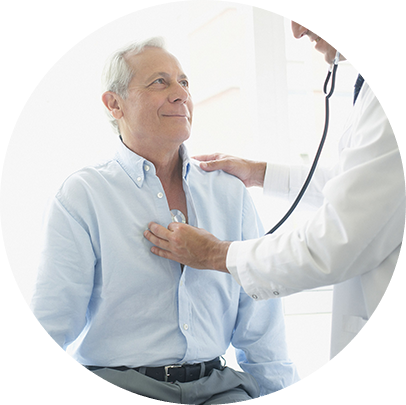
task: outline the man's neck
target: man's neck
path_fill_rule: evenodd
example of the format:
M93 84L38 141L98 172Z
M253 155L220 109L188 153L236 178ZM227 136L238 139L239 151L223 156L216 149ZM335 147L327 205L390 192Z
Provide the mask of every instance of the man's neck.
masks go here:
M153 160L149 159L154 165L156 169L156 173L160 180L161 180L162 184L170 186L173 183L178 183L182 178L182 160L179 155L179 150L178 150L171 156L173 157L165 156L169 159L163 159L159 161L157 159Z
M179 154L179 145L176 145L166 148L162 145L156 145L152 146L146 145L141 145L122 139L123 143L131 150L138 155L141 156L151 162L155 167L157 176L158 176L163 184L169 185L174 182L179 182L182 177L182 160Z

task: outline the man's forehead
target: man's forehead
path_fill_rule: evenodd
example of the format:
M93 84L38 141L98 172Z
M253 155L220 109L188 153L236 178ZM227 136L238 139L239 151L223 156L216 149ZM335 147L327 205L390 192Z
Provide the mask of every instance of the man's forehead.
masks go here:
M147 47L141 53L134 55L129 55L126 57L127 61L131 67L135 72L140 73L151 74L155 72L167 72L167 68L175 68L179 70L179 74L184 74L181 66L179 62L172 54L161 48Z

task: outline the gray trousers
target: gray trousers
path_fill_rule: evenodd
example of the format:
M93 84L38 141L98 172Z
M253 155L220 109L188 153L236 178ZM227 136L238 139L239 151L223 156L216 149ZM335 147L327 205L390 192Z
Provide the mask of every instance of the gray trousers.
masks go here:
M235 403L259 397L259 388L257 382L251 375L226 367L222 370L214 369L209 376L203 377L195 381L183 383L176 382L172 383L158 381L133 370L120 371L112 369L106 368L99 369L92 372L110 383L137 394L150 398L173 403L203 405Z

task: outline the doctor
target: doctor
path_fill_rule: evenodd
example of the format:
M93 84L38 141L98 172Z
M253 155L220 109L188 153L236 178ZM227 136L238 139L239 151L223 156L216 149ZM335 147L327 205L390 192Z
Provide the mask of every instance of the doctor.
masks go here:
M290 232L273 234L255 240L229 242L219 240L204 230L173 222L167 229L155 223L151 223L144 236L157 246L150 249L153 253L198 269L212 269L230 273L234 278L255 301L285 296L304 290L334 284L334 289L331 358L341 351L361 329L377 307L389 283L397 261L403 236L405 217L405 197L404 178L400 154L393 132L383 109L367 84L359 77L356 87L362 86L349 119L346 124L340 143L340 152L337 164L331 169L318 168L303 200L317 207L315 215L304 225ZM262 186L265 194L295 198L309 170L303 167L293 167L246 160L224 155L200 156L201 168L207 171L223 170L240 178L248 186ZM306 36L315 43L315 49L324 54L326 62L332 63L336 50L317 35L292 21L293 34L297 39Z

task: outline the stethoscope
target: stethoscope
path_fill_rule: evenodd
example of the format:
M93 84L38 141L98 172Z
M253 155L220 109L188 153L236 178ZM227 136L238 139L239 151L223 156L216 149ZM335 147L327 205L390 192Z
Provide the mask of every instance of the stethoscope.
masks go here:
M336 74L338 64L340 57L340 53L336 52L335 58L329 69L324 85L323 89L325 96L325 122L323 134L319 145L313 162L309 172L305 181L301 189L289 210L287 212L277 224L269 231L265 234L268 235L274 233L289 217L293 212L299 203L303 196L311 180L314 173L319 160L320 155L324 145L328 130L329 118L329 100L332 95L334 91ZM329 93L327 87L331 77L331 85Z

